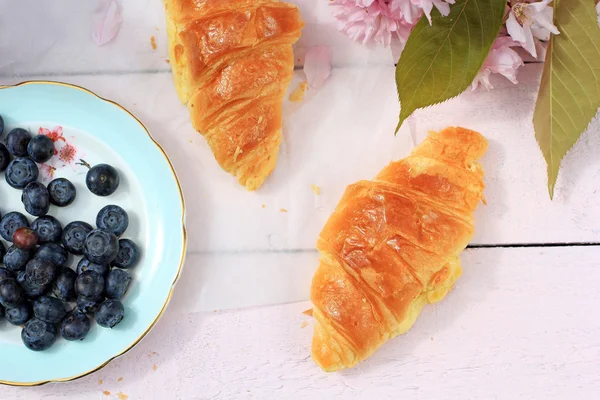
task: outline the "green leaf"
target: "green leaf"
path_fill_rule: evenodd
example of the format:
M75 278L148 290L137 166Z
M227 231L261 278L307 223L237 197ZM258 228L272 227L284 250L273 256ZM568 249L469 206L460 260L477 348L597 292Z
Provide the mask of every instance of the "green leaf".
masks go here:
M396 73L396 80L401 109L397 132L405 119L418 109L442 102L460 94L471 84L485 60L501 26L507 0L457 0L451 7L450 14L444 17L434 10L431 27L426 18L421 18L409 38L398 63Z
M536 137L548 165L548 187L551 199L553 197L554 189L562 159L579 138L597 112L600 105L600 31L593 0L555 0L554 22L561 33L550 39L542 78L533 120Z

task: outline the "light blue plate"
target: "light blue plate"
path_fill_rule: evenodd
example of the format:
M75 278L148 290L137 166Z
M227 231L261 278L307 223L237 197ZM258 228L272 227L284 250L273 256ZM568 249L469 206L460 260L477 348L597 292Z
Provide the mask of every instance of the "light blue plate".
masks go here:
M131 273L134 280L123 302L125 306L125 320L113 329L105 329L93 323L90 333L82 342L68 342L61 338L46 352L33 352L24 347L20 338L21 329L8 324L5 320L0 322L0 383L29 386L55 381L71 380L96 371L137 344L157 322L165 309L183 265L186 245L184 201L179 183L170 161L139 120L119 105L103 99L84 89L72 85L50 82L27 82L16 86L0 88L0 112L5 122L4 140L7 132L16 127L27 128L34 135L43 127L63 138L57 141L57 147L65 150L51 160L53 169L45 166L39 179L47 183L52 177L66 177L74 183L77 189L77 201L65 208L51 207L49 214L58 218L64 224L74 220L83 220L93 225L98 210L108 204L118 204L126 210L130 217L130 226L123 236L134 240L143 252L140 262ZM75 164L81 158L91 164L108 163L118 169L121 177L119 189L111 196L103 198L92 195L85 186L86 167ZM26 214L20 199L20 191L10 187L0 175L0 210L2 214L15 210ZM72 146L73 157L64 149L67 144ZM72 268L77 264L79 256L70 260Z

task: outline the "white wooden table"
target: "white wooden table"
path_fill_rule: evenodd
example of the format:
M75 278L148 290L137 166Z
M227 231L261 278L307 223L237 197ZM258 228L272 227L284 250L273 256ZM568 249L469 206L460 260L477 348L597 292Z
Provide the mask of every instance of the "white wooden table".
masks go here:
M600 275L600 181L600 122L596 119L577 147L565 158L554 203L549 201L544 183L545 165L534 139L531 118L541 65L528 65L522 70L519 87L500 82L494 92L469 92L448 103L417 113L412 122L417 133L458 123L484 132L490 140L490 150L485 159L488 206L478 209L475 247L464 252L464 274L450 296L442 303L425 309L412 331L386 344L379 352L353 370L325 375L309 358L312 320L301 312L311 307L307 301L223 311L209 311L219 293L221 306L258 305L279 299L305 300L317 256L312 243L347 183L335 181L336 171L351 171L353 180L372 177L389 159L404 157L398 149L409 137L401 135L384 150L353 134L373 130L373 136L389 134L398 108L394 95L392 59L388 50L370 50L353 44L336 32L326 9L316 0L296 0L308 24L296 51L299 56L312 44L330 44L334 51L334 73L320 95L338 96L343 106L322 112L310 100L298 107L286 105L287 121L305 121L302 130L287 122L281 162L265 191L248 195L219 170L202 138L192 130L185 107L177 102L168 67L161 1L122 0L124 22L117 41L99 49L90 40L90 24L94 3L66 0L51 2L0 0L0 84L10 84L33 79L50 79L82 85L125 106L142 119L169 154L181 178L188 205L189 252L184 272L169 309L155 329L134 349L96 373L73 382L32 388L0 387L0 399L277 399L600 399ZM316 177L326 168L335 177L325 181L319 207L308 208L297 196L288 195L286 204L268 202L294 183L293 163L303 146L310 146L313 168ZM304 236L290 232L282 242L247 231L237 232L227 228L241 207L256 206L257 216L245 222L249 228L268 218L258 212L262 203L277 211L285 205L290 211L273 229L283 231L296 220L307 220ZM260 287L274 267L278 269L282 293L268 299L258 295L234 297L241 287ZM336 123L360 109L364 114L354 132L337 132ZM345 153L335 159L319 150L327 140L339 142ZM225 281L207 270L207 264L239 273L238 279ZM368 107L375 97L390 99L376 110ZM150 36L155 36L159 49L150 48ZM294 84L303 79L302 71L297 69ZM329 136L312 136L317 128Z

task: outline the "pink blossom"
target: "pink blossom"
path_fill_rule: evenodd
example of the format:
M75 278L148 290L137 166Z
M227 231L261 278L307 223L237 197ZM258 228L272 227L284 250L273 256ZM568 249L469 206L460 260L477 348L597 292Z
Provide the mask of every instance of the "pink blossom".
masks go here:
M55 128L51 129L40 127L38 131L38 134L48 136L55 144L55 149L54 154L56 155L58 153L56 149L57 143L59 141L65 142L65 138L63 136L63 128L60 126L56 126Z
M496 39L481 69L472 84L472 90L476 89L480 83L488 90L493 89L493 86L489 80L491 73L495 73L503 75L513 83L517 84L516 74L519 67L523 65L523 61L519 54L510 48L521 45L517 42L513 41L511 37L507 36L501 36Z
M100 13L94 18L93 37L95 42L99 47L113 40L119 32L122 19L119 7L114 0L100 0Z
M399 38L402 43L406 42L412 30L421 16L425 14L431 25L431 12L434 6L444 16L448 15L450 10L449 4L453 4L455 0L330 0L330 4L334 7L334 16L338 23L338 29L350 36L353 40L360 41L366 44L372 41L379 42L385 46L389 45L393 37Z
M331 73L331 62L332 56L330 48L326 46L313 46L307 52L305 58L304 69L307 79L308 85L313 88L320 88Z
M337 25L339 30L345 33L352 39L366 44L373 41L383 44L385 46L389 45L393 36L398 37L403 43L407 40L413 26L405 20L398 8L394 13L386 0L334 0L329 3L334 7L333 14L337 21Z
M54 174L57 168L50 162L48 163L41 164L40 169L40 174L43 182L47 182L52 180L54 178Z
M541 0L543 1L529 3L523 2L518 2L511 7L506 24L508 34L533 56L537 58L536 39L543 40L548 40L551 34L559 35L559 31L553 23L553 8L548 5L553 0Z

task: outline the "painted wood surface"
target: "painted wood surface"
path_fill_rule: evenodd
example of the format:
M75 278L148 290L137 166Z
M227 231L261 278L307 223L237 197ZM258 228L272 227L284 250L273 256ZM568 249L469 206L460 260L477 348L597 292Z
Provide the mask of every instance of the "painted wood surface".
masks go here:
M115 43L97 49L89 37L95 3L70 0L52 2L41 8L34 0L0 0L0 8L11 12L0 19L0 84L11 84L30 79L51 79L82 85L125 106L139 117L171 156L182 182L188 205L189 253L183 275L164 319L140 345L96 374L71 383L26 389L0 387L0 399L78 399L82 398L147 399L353 399L376 398L431 399L560 399L600 397L600 321L595 310L599 307L600 251L597 247L474 248L464 254L465 274L446 301L426 309L412 331L390 343L368 361L351 371L326 375L309 360L312 321L301 313L311 305L306 302L216 312L212 310L247 307L305 300L318 255L314 250L315 238L349 182L370 178L390 160L404 157L427 130L457 123L483 132L491 142L485 160L488 205L477 210L477 234L472 243L482 245L600 242L599 176L600 122L596 119L563 164L555 201L550 203L546 192L544 163L534 138L531 120L541 66L529 65L521 70L519 87L498 79L496 90L469 92L449 102L416 113L395 139L392 134L398 110L390 51L354 45L336 31L325 1L296 0L308 25L296 50L299 67L306 47L326 43L334 48L334 73L322 90L309 92L303 104L285 103L284 142L278 168L263 190L249 195L218 167L202 137L192 130L186 108L177 101L169 72L161 1L122 0L124 23ZM297 69L291 89L305 78ZM314 195L309 184L321 186L321 196ZM150 36L156 36L157 50L151 48Z

